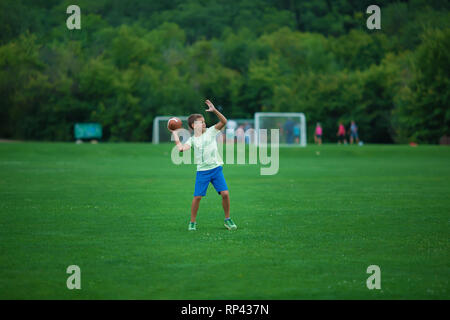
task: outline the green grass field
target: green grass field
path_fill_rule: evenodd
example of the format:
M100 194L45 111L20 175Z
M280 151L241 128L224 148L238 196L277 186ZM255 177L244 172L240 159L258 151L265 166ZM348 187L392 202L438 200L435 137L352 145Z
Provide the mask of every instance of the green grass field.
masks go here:
M174 166L170 159L171 145L131 144L2 143L0 147L0 299L449 299L450 251L450 148L435 146L340 146L330 145L280 149L280 170L276 176L260 176L260 165L225 165L224 170L231 196L231 215L238 226L235 232L224 229L220 198L211 185L199 208L197 232L187 232L195 175L195 165ZM81 269L81 290L68 290L66 267L77 264ZM381 269L381 290L367 290L368 265L378 265Z

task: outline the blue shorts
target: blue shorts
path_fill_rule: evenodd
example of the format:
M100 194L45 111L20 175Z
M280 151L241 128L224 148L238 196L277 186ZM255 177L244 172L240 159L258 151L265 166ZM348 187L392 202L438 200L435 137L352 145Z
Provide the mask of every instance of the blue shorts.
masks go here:
M213 169L202 171L197 171L195 186L194 196L205 196L208 187L210 182L212 183L216 191L220 194L220 192L228 189L223 173L223 166L219 166Z

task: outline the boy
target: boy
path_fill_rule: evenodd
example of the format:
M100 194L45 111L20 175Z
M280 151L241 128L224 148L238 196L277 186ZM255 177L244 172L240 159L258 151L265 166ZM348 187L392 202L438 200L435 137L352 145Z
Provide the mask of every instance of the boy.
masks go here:
M223 173L222 168L223 162L218 152L216 137L219 132L226 125L227 120L214 106L209 100L204 101L208 106L207 112L214 112L220 120L216 125L206 128L205 118L200 114L191 114L188 119L188 124L190 128L194 129L194 136L190 137L183 145L179 140L177 132L172 130L175 142L180 152L187 151L192 145L194 148L194 154L197 165L197 172L195 186L194 196L191 207L191 218L188 229L190 231L196 230L196 218L201 199L205 195L210 182L211 182L216 190L222 197L222 204L225 215L225 227L230 230L234 230L238 228L230 218L230 201L228 188Z

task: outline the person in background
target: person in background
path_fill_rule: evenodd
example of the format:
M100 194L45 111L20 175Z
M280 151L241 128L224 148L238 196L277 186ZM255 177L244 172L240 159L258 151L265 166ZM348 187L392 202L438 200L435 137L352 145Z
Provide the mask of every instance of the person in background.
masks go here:
M225 133L225 142L228 143L234 143L235 141L235 131L238 126L237 122L234 120L231 119L227 121Z
M352 119L350 128L349 133L350 131L350 144L353 144L353 141L356 140L356 143L359 143L358 130L358 128L354 121Z
M298 124L296 124L293 129L295 142L297 144L301 143L300 142L300 125Z
M239 143L245 143L245 137L244 124L241 124L236 130L235 134L236 136L236 142Z
M345 136L346 131L344 126L342 122L339 122L338 133L337 131L338 140L338 144L341 144L343 142L344 144L348 144L347 143Z
M249 135L250 133L251 132L247 131L253 127L247 122L245 122L244 125L244 132L246 133L245 138L245 143L248 144L250 143L250 139Z
M285 135L286 135L286 141L289 145L290 144L294 143L294 130L295 122L290 118L288 118L283 127Z
M316 125L314 139L315 137L315 143L319 145L323 144L322 143L322 128L320 123L318 122Z

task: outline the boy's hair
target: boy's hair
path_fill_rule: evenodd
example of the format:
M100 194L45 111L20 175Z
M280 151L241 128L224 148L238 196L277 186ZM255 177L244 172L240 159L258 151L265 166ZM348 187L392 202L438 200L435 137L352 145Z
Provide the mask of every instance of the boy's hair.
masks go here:
M199 118L201 118L204 116L200 114L191 114L188 118L188 122L189 128L195 129L193 127L194 122Z

